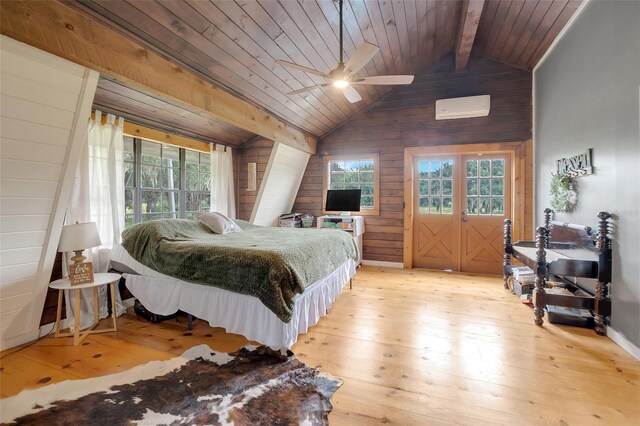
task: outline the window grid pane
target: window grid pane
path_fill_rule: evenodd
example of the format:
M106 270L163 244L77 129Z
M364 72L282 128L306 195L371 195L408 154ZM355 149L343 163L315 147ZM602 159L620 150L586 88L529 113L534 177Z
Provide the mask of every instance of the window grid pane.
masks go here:
M454 160L438 160L420 161L418 164L418 180L419 184L418 191L419 203L418 210L419 214L444 214L448 215L453 214L453 174Z
M211 178L210 155L159 143L125 137L124 156L125 208L125 229L138 221L173 218L192 218L195 211L210 211L210 196ZM135 152L140 153L139 159ZM139 175L139 182L135 179Z
M466 199L466 214L471 215L496 216L505 216L504 195L505 175L504 171L505 159L491 159L489 160L467 160L466 168L467 172Z
M374 187L374 159L355 159L353 160L331 160L328 165L329 177L329 189L361 189L361 209L373 209L375 200Z

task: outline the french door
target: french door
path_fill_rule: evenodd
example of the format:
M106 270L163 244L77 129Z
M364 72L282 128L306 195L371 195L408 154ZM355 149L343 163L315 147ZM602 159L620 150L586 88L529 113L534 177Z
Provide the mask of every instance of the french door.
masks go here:
M414 157L413 196L413 267L491 274L501 274L503 250L503 223L505 218L510 216L512 201L512 181L510 156L498 154L455 154L420 156Z

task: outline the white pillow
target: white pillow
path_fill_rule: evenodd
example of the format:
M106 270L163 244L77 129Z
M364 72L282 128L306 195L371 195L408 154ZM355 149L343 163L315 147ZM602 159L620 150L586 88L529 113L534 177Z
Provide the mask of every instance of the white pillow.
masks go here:
M193 215L198 221L208 227L213 233L220 234L225 234L235 232L243 232L243 230L232 220L220 213L216 212L197 212Z

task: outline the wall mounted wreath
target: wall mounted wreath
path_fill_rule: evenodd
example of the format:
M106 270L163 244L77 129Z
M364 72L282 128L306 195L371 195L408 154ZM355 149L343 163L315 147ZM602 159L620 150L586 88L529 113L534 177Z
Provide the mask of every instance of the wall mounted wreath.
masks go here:
M577 194L575 182L571 177L563 174L552 174L549 193L551 197L550 204L552 209L553 209L557 212L571 212L576 207L577 201Z

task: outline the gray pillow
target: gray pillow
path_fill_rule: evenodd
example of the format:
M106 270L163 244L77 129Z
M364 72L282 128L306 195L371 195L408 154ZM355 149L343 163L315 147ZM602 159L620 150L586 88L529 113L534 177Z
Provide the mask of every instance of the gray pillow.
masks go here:
M243 230L232 220L220 213L216 212L197 212L193 215L198 221L208 227L213 233L220 234L225 234L235 232L243 232Z

